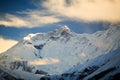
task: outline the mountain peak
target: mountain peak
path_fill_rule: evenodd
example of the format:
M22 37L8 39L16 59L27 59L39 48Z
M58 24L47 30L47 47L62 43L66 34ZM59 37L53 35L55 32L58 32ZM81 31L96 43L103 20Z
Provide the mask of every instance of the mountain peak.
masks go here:
M24 36L24 40L29 40L37 34L31 34L33 33L29 34L25 37Z
M60 30L67 31L71 31L69 27L65 25L65 26L59 28Z
M65 32L69 33L71 31L69 27L65 26L64 26L62 27L61 27L55 30L55 33L54 31L48 32L47 36L50 35L48 36L52 35L50 36L56 35L60 35L62 33L63 35L63 32L65 36ZM43 33L38 33L32 34L33 33L29 34L25 37L24 36L23 40L28 41L29 41L34 37L41 34L45 34ZM45 35L44 36L45 38ZM42 35L42 37L43 37L43 36Z

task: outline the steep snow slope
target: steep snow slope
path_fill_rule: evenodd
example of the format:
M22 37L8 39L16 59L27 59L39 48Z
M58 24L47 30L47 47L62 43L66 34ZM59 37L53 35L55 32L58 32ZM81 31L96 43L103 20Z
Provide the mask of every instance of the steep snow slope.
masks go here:
M114 51L108 54L106 54L99 56L96 58L90 61L83 63L85 64L79 65L74 66L76 67L71 68L67 71L65 72L61 75L48 76L41 77L44 78L48 78L52 80L57 80L61 79L66 80L119 80L120 78L120 48L119 48ZM115 75L117 75L118 73L118 77L115 77Z
M30 72L34 73L39 72L39 74L47 75L48 74L52 75L57 74L61 74L65 71L66 71L70 68L78 64L82 64L89 60L93 59L98 56L104 54L106 54L113 51L119 47L120 47L120 26L113 26L111 27L107 30L103 31L99 31L93 34L77 34L73 32L66 26L63 27L47 33L42 33L30 34L27 36L15 46L10 49L4 53L3 52L0 56L0 64L5 67L12 70L23 71Z
M103 80L107 80L111 77L118 73L120 73L120 48L119 48L112 53L106 55L100 56L102 57L96 58L100 61L98 62L103 61L104 58L104 63L97 63L96 67L97 66L101 68L99 68L91 74L88 76L84 78L84 80L93 79L94 78ZM97 61L98 60L94 60L93 62ZM100 77L99 76L99 75L104 75ZM120 80L120 77L119 78Z

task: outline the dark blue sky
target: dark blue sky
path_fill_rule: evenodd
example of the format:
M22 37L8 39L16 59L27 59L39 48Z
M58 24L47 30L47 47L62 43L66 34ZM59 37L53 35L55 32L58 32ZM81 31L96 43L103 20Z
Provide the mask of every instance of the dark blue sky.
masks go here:
M62 26L66 25L75 32L78 33L93 33L99 30L103 30L107 28L105 27L109 25L110 24L103 22L86 22L66 19L66 20L59 22L49 24L41 25L37 27L31 27L33 28L25 27L18 27L12 26L0 25L0 36L1 36L6 39L11 39L18 40L18 41L22 39L22 37L23 37L30 33L45 32L47 32L55 29ZM23 12L29 10L34 10L39 8L39 10L44 10L41 5L37 4L38 2L38 0L0 0L0 20L5 18L4 16L7 14L13 14L11 15L21 16L21 14L17 13L19 12ZM23 13L22 16L27 16L25 15ZM42 2L42 1L43 0L39 1ZM14 24L16 24L15 22Z
M34 6L32 2L34 1L28 0L0 0L0 13L2 14L7 13L11 13L15 14L16 11L21 11L29 9L35 9L36 8L35 4Z

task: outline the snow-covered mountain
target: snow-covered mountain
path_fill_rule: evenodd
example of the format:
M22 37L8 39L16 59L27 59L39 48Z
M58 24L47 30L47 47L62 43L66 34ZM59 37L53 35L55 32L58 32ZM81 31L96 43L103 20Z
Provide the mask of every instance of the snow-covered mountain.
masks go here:
M120 49L119 51L120 44L120 27L119 25L117 26L113 26L109 27L109 29L103 31L99 31L92 34L79 34L75 33L72 31L66 26L60 28L53 31L47 33L43 33L29 34L28 36L24 37L22 41L21 41L16 45L7 51L1 54L0 55L0 63L1 65L9 70L11 70L11 74L18 76L20 78L22 78L30 80L36 79L44 75L55 75L53 76L59 75L58 77L62 78L60 74L66 75L66 73L74 73L75 77L73 77L73 79L78 78L78 74L81 75L79 74L85 71L83 70L90 68L91 74L85 73L87 77L84 77L85 80L87 80L91 78L101 72L106 70L106 68L108 69L107 64L111 69L111 66L115 66L116 65L119 66L120 64L118 64L120 61L119 56L120 58ZM72 78L68 77L64 77L64 79L67 79L72 80ZM34 76L36 77L26 77L30 75ZM113 51L117 51L116 53ZM110 63L114 63L115 60L115 64Z

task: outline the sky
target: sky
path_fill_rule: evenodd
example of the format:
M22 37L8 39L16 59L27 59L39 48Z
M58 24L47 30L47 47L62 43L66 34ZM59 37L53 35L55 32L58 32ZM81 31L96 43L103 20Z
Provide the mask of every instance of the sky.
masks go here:
M23 37L30 33L45 32L51 31L62 26L66 25L72 30L75 32L80 34L85 33L90 33L90 34L100 30L104 30L108 28L109 25L118 23L119 25L120 21L120 0L0 0L0 53L5 51L15 44L19 41L23 39Z

